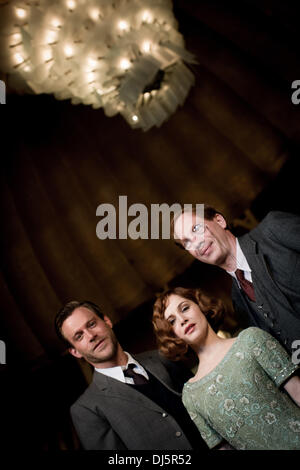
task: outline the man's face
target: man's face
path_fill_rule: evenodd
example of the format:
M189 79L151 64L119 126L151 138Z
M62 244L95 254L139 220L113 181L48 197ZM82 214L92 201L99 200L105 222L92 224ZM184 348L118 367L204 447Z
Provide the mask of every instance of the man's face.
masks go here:
M216 214L213 220L202 219L199 215L186 211L181 214L176 220L174 226L174 238L193 256L200 261L209 264L221 266L229 255L230 253L230 246L229 246L226 228L226 221L220 214Z
M101 365L109 367L111 362L116 357L118 346L118 342L112 329L112 324L109 318L105 316L103 320L97 316L94 312L85 307L80 307L75 309L71 315L65 320L62 326L62 332L64 336L72 345L70 349L71 354L78 358L83 358L88 362L96 367Z

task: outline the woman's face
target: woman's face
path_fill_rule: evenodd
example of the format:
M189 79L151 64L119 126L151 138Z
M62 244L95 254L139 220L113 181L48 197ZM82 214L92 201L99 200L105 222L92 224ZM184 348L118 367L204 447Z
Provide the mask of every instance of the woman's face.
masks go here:
M190 300L175 294L171 294L167 301L167 306L164 313L164 317L172 326L175 335L186 343L192 346L199 343L206 333L208 327L208 323L206 318L196 303Z

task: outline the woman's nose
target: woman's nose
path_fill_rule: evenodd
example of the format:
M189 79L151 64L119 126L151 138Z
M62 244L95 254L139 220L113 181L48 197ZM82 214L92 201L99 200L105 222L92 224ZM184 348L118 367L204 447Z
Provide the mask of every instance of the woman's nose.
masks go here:
M181 319L181 324L183 325L188 321L187 318L183 317Z

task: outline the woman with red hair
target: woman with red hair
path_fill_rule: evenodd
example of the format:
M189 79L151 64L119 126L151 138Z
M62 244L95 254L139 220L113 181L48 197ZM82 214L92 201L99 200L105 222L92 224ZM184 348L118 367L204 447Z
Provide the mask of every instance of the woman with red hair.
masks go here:
M177 287L162 294L156 301L154 306L153 323L159 349L163 355L172 360L180 360L186 353L189 347L198 355L199 363L195 376L186 383L183 390L183 402L209 448L230 449L291 450L300 449L300 378L294 375L298 367L293 363L284 348L268 333L256 327L251 327L244 330L235 338L220 338L216 332L224 311L222 302L206 295L199 289L192 289Z

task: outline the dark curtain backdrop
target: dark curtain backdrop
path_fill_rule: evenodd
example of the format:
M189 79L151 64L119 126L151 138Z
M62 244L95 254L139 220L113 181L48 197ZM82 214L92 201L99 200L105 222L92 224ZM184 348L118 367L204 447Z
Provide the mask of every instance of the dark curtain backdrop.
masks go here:
M59 102L50 96L9 96L6 109L10 140L2 156L3 176L1 187L3 204L1 297L5 328L24 359L33 359L60 348L52 327L55 312L65 302L74 298L87 298L101 304L116 322L126 317L129 311L146 301L190 264L192 259L167 240L99 240L96 236L96 207L107 201L118 207L118 195L128 195L128 205L136 202L143 203L150 209L150 203L172 203L209 202L231 218L238 217L277 174L289 155L289 142L297 137L299 130L299 110L291 101L291 82L300 77L296 38L297 24L291 9L292 2L252 2L175 1L175 12L188 49L197 56L199 65L193 67L196 83L185 104L160 128L145 133L131 130L120 117L108 118L101 111L82 105L76 107L67 102Z

